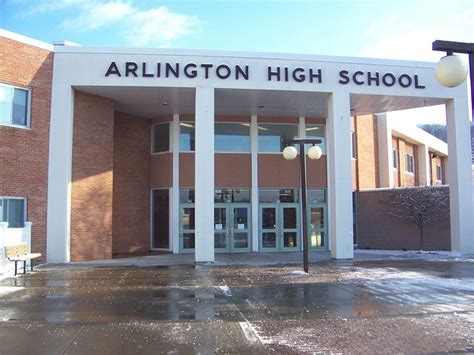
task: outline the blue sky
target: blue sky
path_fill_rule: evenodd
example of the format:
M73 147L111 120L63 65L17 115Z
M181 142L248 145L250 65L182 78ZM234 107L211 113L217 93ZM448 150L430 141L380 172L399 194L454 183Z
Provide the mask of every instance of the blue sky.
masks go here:
M437 61L442 54L431 50L432 40L439 39L474 42L474 0L433 0L429 1L413 0L367 0L363 1L347 0L242 1L180 0L175 1L123 0L0 0L0 27L15 32L47 42L58 40L68 40L82 45L107 46L168 47L179 48L293 53L351 56Z

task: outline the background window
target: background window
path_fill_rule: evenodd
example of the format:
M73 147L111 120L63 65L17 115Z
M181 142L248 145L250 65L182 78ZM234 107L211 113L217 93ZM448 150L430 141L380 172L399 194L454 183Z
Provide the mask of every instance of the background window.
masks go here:
M398 169L399 165L398 150L396 148L392 148L393 162L393 167L394 169Z
M0 123L22 126L28 126L28 101L29 91L24 89L17 88L7 85L2 84L0 87Z
M152 248L162 248L169 249L169 189L157 189L152 191L152 198L153 202L152 217L153 215L152 226Z
M413 173L414 173L414 156L410 154L407 153L405 154L406 172Z
M250 152L250 147L249 127L243 124L237 123L215 123L214 143L216 152Z
M305 130L306 137L313 138L318 138L322 140L322 143L318 145L321 149L324 155L325 153L326 155L325 138L325 129L324 131L325 125L307 124Z
M354 159L356 159L357 150L356 141L356 137L355 132L351 132L350 134L351 144L351 157Z
M259 152L282 152L284 148L283 139L291 139L298 136L298 126L290 124L259 124L258 127L259 137L258 135Z
M442 167L440 165L436 165L436 178L438 181L442 181Z
M25 203L25 199L17 198L4 198L0 197L0 222L9 222L9 228L23 228L25 224L26 218Z
M153 153L162 152L167 152L170 150L169 147L170 140L169 137L170 136L169 131L169 123L165 123L161 124L153 125Z
M195 151L195 127L194 122L181 122L180 125L180 151L185 152Z

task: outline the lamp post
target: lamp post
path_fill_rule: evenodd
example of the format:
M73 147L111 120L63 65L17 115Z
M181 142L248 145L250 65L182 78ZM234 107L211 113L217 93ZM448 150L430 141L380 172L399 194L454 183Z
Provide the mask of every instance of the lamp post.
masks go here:
M446 57L441 58L435 69L435 77L443 86L452 87L458 86L466 79L468 70L467 68L458 56L452 54L455 53L461 53L468 54L469 58L470 85L471 93L471 108L473 111L473 118L474 116L474 43L469 43L437 40L436 40L432 44L432 49L438 51L443 51L447 53Z
M314 145L322 143L322 139L316 139L297 138L293 139L287 139L282 142L287 146L283 151L283 155L286 160L291 160L295 159L298 153L297 149L292 145L298 144L300 149L300 171L302 194L302 210L303 232L303 264L304 272L308 274L308 253L307 208L307 197L306 174L305 144L309 144L313 145L308 150L307 154L310 159L316 160L320 158L322 154L321 147Z

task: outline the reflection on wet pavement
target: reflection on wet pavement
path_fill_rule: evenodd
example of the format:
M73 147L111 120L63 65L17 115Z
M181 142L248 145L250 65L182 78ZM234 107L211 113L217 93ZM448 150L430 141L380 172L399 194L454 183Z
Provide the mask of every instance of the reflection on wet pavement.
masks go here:
M0 284L5 290L16 290L0 297L0 353L132 353L214 353L218 352L259 353L275 350L285 352L339 351L398 352L465 351L474 349L474 263L467 261L403 261L372 261L345 263L328 262L312 265L310 275L292 275L297 266L257 267L223 267L201 266L138 268L134 267L76 269L72 268L44 270L16 278L4 279Z

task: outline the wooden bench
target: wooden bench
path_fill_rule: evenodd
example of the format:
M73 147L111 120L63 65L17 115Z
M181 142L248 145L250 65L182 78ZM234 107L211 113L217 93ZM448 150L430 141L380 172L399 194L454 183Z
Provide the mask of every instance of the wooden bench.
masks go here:
M17 262L22 261L24 266L23 270L23 274L27 273L26 272L26 261L41 257L40 253L28 253L28 247L27 243L19 243L21 244L5 246L5 255L8 260L15 263L15 277L17 274ZM31 271L33 271L33 262L31 262Z

